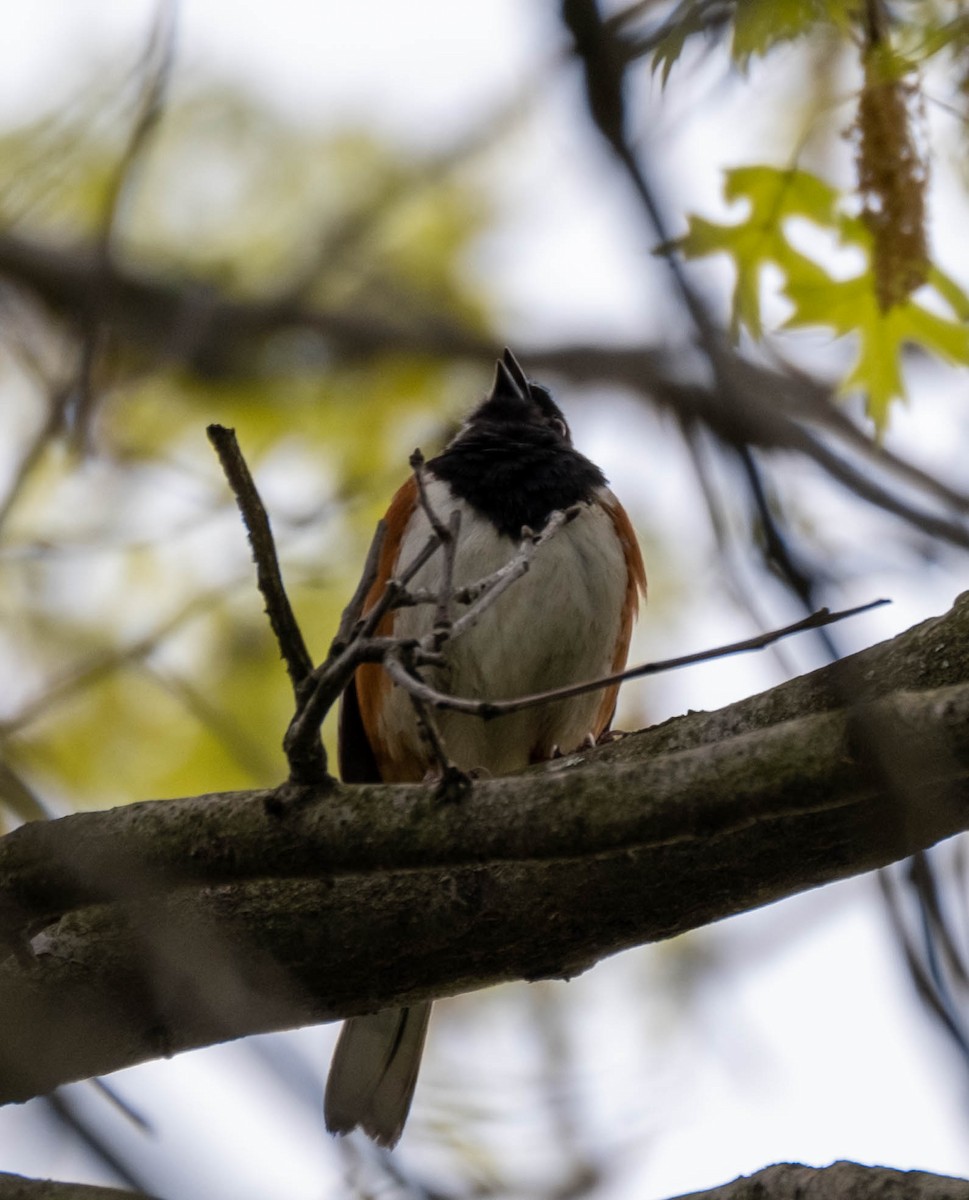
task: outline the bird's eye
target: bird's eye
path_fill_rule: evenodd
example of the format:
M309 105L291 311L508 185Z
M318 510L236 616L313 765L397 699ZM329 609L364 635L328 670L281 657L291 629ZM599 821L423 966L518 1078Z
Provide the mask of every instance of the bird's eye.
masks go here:
M551 418L549 424L562 438L568 441L570 436L568 427L565 421L560 418Z

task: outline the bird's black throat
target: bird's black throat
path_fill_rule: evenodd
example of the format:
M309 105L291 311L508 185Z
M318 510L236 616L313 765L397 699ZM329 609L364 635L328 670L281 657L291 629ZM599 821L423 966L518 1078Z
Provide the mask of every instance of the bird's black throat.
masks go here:
M592 500L596 489L607 483L601 470L551 428L527 423L475 422L427 465L434 475L449 484L453 492L490 520L501 534L517 541L524 525L538 533L554 511Z

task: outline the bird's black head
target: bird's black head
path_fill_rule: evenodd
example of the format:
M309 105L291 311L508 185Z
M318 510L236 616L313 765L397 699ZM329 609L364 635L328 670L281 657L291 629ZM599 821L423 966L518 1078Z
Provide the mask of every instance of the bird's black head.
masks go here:
M528 379L510 350L506 350L497 364L493 386L487 397L472 411L464 425L442 454L427 463L435 475L449 483L453 492L490 519L502 534L517 539L524 525L539 531L553 511L591 500L596 489L607 482L600 469L573 448L569 429L563 415L546 388Z
M521 426L529 426L536 430L549 430L571 447L571 434L564 416L547 388L527 378L513 353L507 347L498 362L491 390L487 396L469 416L463 428L462 433L476 425L507 426L512 437L515 429L521 433Z

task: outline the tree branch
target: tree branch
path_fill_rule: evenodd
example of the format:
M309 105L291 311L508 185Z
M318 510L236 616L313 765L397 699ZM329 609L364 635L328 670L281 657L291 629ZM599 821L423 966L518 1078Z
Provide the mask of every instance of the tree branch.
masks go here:
M937 515L895 493L877 474L894 476L962 516L969 512L969 497L875 446L834 404L830 388L791 368L778 369L749 361L725 345L721 347L720 375L728 378L732 404L726 405L718 387L699 383L692 353L646 344L613 347L533 344L519 349L534 371L557 374L577 383L607 383L627 387L685 420L703 422L728 444L801 452L853 493L931 535L969 547L969 534L963 521ZM491 363L495 340L439 314L431 327L392 319L385 313L316 307L287 292L244 301L230 295L211 280L199 278L179 282L111 261L105 291L110 306L104 317L113 334L156 364L172 363L207 377L265 375L262 348L279 332L297 330L307 335L304 346L316 339L318 363L329 366L335 360L370 360L376 355L407 353L459 357ZM26 289L68 322L77 325L86 309L93 280L103 268L94 247L88 244L62 245L0 232L0 276ZM834 448L819 432L837 440ZM849 456L861 455L859 466Z
M714 714L693 714L587 754L575 755L515 777L477 782L462 803L438 804L429 789L413 786L294 788L151 802L27 825L0 841L0 912L6 929L33 933L34 964L27 969L12 956L0 966L0 1101L24 1099L66 1081L244 1034L327 1020L509 980L570 976L621 949L677 933L902 858L969 826L969 595L948 614L860 655ZM872 766L872 729L891 750L905 787ZM838 706L845 693L864 703L864 719Z
M217 424L207 426L207 435L218 456L245 525L257 571L257 583L266 605L266 610L297 699L302 685L314 666L285 591L268 515L237 441L234 430Z
M675 1198L679 1200L766 1200L965 1200L969 1184L965 1180L918 1171L904 1171L839 1161L826 1168L815 1168L794 1164L778 1164L712 1189ZM46 1180L36 1180L9 1174L0 1174L0 1200L150 1200L141 1193Z
M43 1179L34 1179L7 1173L0 1173L0 1200L153 1200L144 1193L99 1186Z
M840 1161L823 1169L787 1163L770 1166L749 1177L741 1177L730 1183L677 1198L677 1200L765 1200L963 1200L969 1193L969 1181L920 1171L904 1171Z
M599 691L616 684L730 656L761 650L791 635L818 629L889 603L885 600L877 600L848 610L832 613L827 609L821 609L790 625L719 647L635 666L608 675L506 700L480 700L458 697L430 687L392 657L385 661L385 668L395 683L420 701L435 708L456 711L488 720L542 705L552 700L560 700Z

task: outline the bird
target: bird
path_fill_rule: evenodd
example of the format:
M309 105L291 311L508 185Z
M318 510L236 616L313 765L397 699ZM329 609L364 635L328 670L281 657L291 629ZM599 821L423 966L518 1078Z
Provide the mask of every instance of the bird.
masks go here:
M572 518L538 549L527 570L462 636L444 645L445 665L428 669L428 682L458 696L489 700L511 698L616 673L625 667L633 625L647 590L644 564L631 521L599 468L574 447L566 419L547 388L527 377L511 350L497 360L493 385L444 449L423 467L424 494L434 514L445 523L455 508L460 514L453 564L453 588L468 586L498 570L516 554L524 532L540 533L556 510L574 510ZM431 1010L430 1000L348 1019L343 1025L330 1066L324 1104L326 1126L331 1133L345 1134L359 1127L379 1145L393 1149L400 1137L411 1106ZM619 685L486 720L444 709L435 716L450 761L463 772L502 776L598 741L611 727ZM337 746L341 778L348 783L426 781L437 766L408 697L375 662L359 666L341 698ZM376 575L363 606L368 612L392 578L426 545L432 526L413 474L390 500ZM434 605L403 606L383 617L377 634L419 639L431 631ZM444 583L444 557L439 551L421 569L409 585L436 595Z

